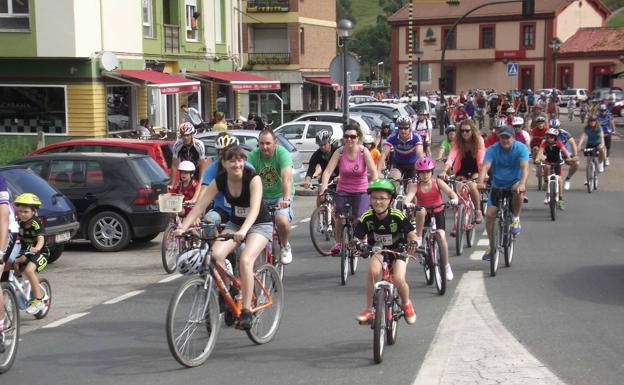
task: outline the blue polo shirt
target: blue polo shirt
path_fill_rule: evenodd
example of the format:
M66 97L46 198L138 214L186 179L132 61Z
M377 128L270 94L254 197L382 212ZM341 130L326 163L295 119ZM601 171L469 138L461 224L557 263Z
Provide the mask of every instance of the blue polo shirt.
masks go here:
M415 164L417 157L415 150L416 146L423 144L420 137L416 132L411 132L411 136L405 141L399 137L399 132L397 131L386 139L385 146L391 147L394 151L393 158L396 164Z
M517 141L513 141L511 148L507 150L503 149L498 142L487 149L485 154L484 161L491 164L491 186L497 188L511 188L514 184L520 180L522 174L521 161L529 161L529 155L527 146Z

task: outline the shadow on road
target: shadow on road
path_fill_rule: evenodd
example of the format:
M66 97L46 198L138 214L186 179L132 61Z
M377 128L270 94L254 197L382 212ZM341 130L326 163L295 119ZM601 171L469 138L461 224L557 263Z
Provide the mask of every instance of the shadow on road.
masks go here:
M621 265L611 265L589 266L580 268L571 273L560 276L556 279L555 284L563 294L587 301L611 305L624 305L624 297L622 294L624 291L624 263Z

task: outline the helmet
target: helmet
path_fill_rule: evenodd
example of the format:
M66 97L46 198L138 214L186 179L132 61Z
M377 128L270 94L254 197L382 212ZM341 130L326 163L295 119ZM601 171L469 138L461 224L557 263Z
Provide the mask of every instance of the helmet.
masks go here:
M411 126L411 122L412 124L410 117L406 115L404 115L397 118L396 123L397 126Z
M379 178L374 180L370 182L367 189L367 194L371 194L372 191L379 190L385 191L389 193L394 197L396 196L396 192L394 184L388 179L383 179Z
M35 194L29 193L23 193L16 197L14 201L15 206L16 205L22 205L31 207L36 208L40 206L42 204L40 199Z
M538 123L545 122L546 120L544 116L539 116L534 120Z
M207 249L193 249L180 254L177 258L176 262L178 271L182 274L187 275L192 275L198 273L204 262Z
M183 161L179 163L178 170L181 172L194 172L196 168L194 164L192 162L188 161Z
M195 128L192 123L188 122L185 122L179 125L179 131L180 135L193 135L195 132Z
M449 125L445 130L445 134L447 134L447 135L451 132L456 132L456 127L453 125Z
M550 135L555 136L555 137L559 135L559 130L555 128L549 128L546 133L546 135Z
M239 145L239 140L237 137L226 134L223 134L218 137L215 143L215 148L218 150L222 150L228 147L232 146Z
M425 156L418 159L417 160L415 164L415 167L418 172L425 171L431 171L435 169L435 162L429 157Z
M549 127L554 128L556 128L560 127L561 123L559 119L555 118L554 118L549 121Z
M463 108L464 106L464 104L462 103L458 103L457 106L459 108Z
M527 91L527 93L531 94L534 92L529 88Z
M331 135L330 131L326 130L322 130L316 133L316 144L320 146L321 144L330 143L331 143Z
M507 122L506 118L500 118L500 117L495 120L495 124L494 126L495 128L499 128L504 126L508 123Z
M520 126L524 125L524 119L521 117L517 116L513 118L512 122L512 126Z
M513 107L509 107L506 111L507 114L514 113L516 112L514 108Z
M599 110L604 111L606 111L608 109L606 105L605 104L601 104L599 107Z
M364 137L363 144L374 144L375 141L373 136L371 135L365 135Z

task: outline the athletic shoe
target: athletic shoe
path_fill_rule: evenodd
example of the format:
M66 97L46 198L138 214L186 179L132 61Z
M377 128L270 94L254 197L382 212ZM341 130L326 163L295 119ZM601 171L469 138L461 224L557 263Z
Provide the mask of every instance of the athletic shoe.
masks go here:
M482 210L476 210L475 214L475 218L474 220L476 224L478 224L482 223L483 219L483 215L481 211Z
M27 313L33 315L38 313L43 310L44 310L45 306L42 300L38 299L31 299L33 300L29 301L29 305L26 310Z
M608 157L605 159L605 165L608 166L610 165L610 161Z
M565 210L565 208L564 203L562 199L560 199L557 204L558 209L561 210Z
M522 229L521 230L520 220L518 219L513 219L511 225L511 232L513 235L517 235L521 233Z
M341 248L341 244L339 243L337 243L332 247L331 252L331 253L335 255L340 254Z
M415 323L416 322L417 316L415 310L414 310L412 302L411 301L406 304L403 307L404 316L407 323L407 324L411 325Z
M599 173L604 173L604 166L602 162L600 164L599 162L598 169Z
M282 248L281 253L281 262L283 265L290 264L292 261L292 252L290 243L289 242Z
M365 325L372 321L374 318L375 313L374 312L371 308L365 308L360 312L356 318L356 319L360 324Z
M250 310L248 309L243 309L239 318L238 323L236 326L237 329L244 330L250 330L252 326L253 320L252 314Z
M452 281L454 277L450 264L448 264L445 266L446 276L446 280L448 281Z
M544 203L546 206L549 202L549 199L547 195L544 199Z
M490 261L492 256L492 252L490 248L491 247L488 247L485 252L483 256L482 255L482 260L485 261Z
M570 190L570 181L567 177L564 181L564 190Z

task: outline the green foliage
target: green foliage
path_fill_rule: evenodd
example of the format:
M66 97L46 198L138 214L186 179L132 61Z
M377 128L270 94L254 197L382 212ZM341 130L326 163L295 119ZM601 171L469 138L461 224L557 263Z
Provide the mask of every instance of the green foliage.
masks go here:
M616 14L608 21L607 26L608 27L620 27L624 26L624 10Z
M351 4L351 0L336 0L336 13L337 21L341 19L349 19L355 23L356 19L354 17Z
M4 137L0 142L0 165L6 164L16 159L24 156L36 148L36 138L28 136L13 136L9 137Z
M602 1L609 9L614 10L624 7L624 0L602 0Z
M390 30L388 25L384 22L362 28L355 33L350 46L351 50L355 52L360 56L361 62L364 68L368 68L380 61L389 62L390 46ZM365 76L365 71L360 72Z

